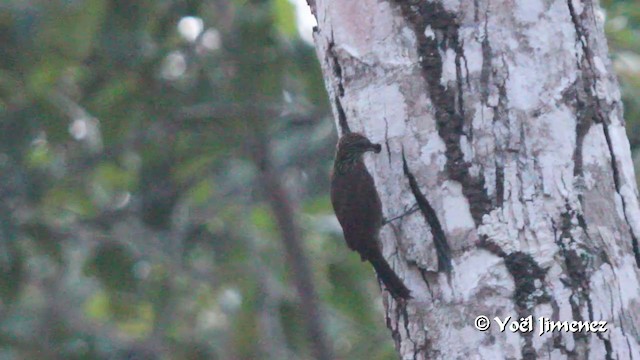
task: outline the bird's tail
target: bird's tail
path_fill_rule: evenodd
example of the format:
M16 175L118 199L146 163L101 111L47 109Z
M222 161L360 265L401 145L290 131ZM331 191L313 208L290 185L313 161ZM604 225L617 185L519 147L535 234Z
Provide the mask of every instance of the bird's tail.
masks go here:
M396 300L400 298L405 300L411 298L411 291L406 287L402 281L391 268L386 260L380 252L376 252L367 258L373 266L379 278L383 283L387 289Z

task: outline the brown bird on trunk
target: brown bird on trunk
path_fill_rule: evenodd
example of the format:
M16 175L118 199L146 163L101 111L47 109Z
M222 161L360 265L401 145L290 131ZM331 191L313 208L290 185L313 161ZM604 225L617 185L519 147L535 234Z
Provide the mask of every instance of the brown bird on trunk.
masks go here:
M379 231L383 224L382 206L372 177L367 170L362 158L364 153L370 151L380 153L382 145L372 143L363 135L356 133L348 133L341 137L337 146L337 151L331 178L331 200L336 215L341 225L346 242L349 248L359 253L363 262L367 260L372 264L378 276L395 299L407 299L411 297L410 292L401 280L391 268L382 254L378 239Z

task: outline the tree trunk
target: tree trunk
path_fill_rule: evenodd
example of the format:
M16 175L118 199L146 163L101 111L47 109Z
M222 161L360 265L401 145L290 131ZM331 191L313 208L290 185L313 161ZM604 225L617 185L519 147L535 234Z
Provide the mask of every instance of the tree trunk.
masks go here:
M411 290L414 298L402 304L385 295L386 319L402 359L536 359L631 359L640 357L640 252L638 248L640 217L635 179L622 113L619 89L609 61L603 27L603 14L597 2L570 0L381 1L310 0L310 5L318 21L314 37L339 131L358 131L384 146L381 155L367 155L366 163L375 180L386 218L392 218L417 205L420 210L384 226L380 234L386 257ZM531 316L532 328L500 331L500 323L511 317L511 322ZM569 321L564 329L540 333L547 321ZM597 322L589 331L572 332L573 321ZM491 329L478 331L475 318L487 315ZM451 272L439 270L438 263L451 262Z

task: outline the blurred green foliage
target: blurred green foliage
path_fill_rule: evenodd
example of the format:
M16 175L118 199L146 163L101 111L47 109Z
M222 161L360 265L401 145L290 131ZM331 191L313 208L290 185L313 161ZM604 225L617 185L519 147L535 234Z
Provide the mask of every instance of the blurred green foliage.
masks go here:
M607 14L605 31L609 40L610 52L621 87L624 106L627 133L634 156L634 161L637 169L639 162L638 149L640 145L640 4L633 0L606 0L601 3L606 8Z
M382 320L381 304L372 270L345 248L327 197L327 182L335 141L334 125L329 116L324 87L313 47L298 38L293 5L287 0L47 0L15 1L0 3L0 359L285 359L311 358L299 304L271 210L258 191L259 173L253 156L256 135L267 140L273 165L297 205L306 247L326 318L324 322L338 359L388 359L396 356ZM608 12L607 33L623 89L627 123L634 153L640 143L640 35L640 6L635 1L604 1Z
M344 248L326 193L335 140L334 126L329 116L324 87L313 47L299 38L294 5L288 0L153 1L149 0L37 0L2 2L0 12L0 359L208 359L307 358L311 356L299 303L272 214L256 185L260 180L253 155L256 136L266 138L272 163L300 210L299 218L326 319L322 319L339 358L389 358L394 352L383 323L377 285L370 269Z

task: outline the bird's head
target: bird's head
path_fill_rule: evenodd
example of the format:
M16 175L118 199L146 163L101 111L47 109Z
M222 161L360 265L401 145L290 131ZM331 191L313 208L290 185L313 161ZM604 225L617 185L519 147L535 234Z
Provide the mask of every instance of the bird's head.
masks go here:
M378 154L381 150L381 145L379 144L372 143L368 138L361 134L357 133L349 133L343 135L340 139L338 143L338 152L342 151L347 153L361 155L368 151L372 151Z
M349 133L343 135L340 139L337 146L336 162L344 163L353 163L359 160L364 153L370 151L376 153L380 153L381 149L381 144L372 143L368 138L361 134L357 133Z

